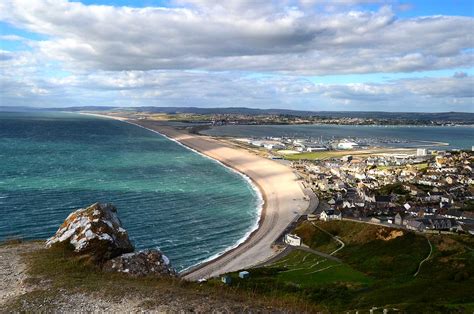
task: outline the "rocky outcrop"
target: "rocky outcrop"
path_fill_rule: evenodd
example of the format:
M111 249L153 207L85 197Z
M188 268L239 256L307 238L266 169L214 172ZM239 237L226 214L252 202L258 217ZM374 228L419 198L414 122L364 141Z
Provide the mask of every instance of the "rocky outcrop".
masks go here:
M59 228L55 235L47 240L46 246L49 247L57 243L70 243L74 248L75 252L87 254L91 256L94 260L99 262L107 260L125 253L133 252L134 248L128 237L126 230L122 228L122 225L117 215L117 210L113 205L96 203L88 207L77 210L70 214Z
M77 210L70 214L59 228L54 236L47 240L46 244L47 248L57 244L63 244L72 245L75 252L89 256L93 261L102 266L105 271L112 271L124 273L134 276L174 276L177 274L171 266L168 258L158 250L147 250L133 253L134 248L128 236L127 232L123 227L117 215L117 210L112 204L102 204L96 203L88 207Z
M126 273L136 277L153 275L158 276L175 276L176 274L174 270L170 266L170 262L168 258L158 250L145 250L139 252L124 254L114 258L106 262L103 267L105 271Z

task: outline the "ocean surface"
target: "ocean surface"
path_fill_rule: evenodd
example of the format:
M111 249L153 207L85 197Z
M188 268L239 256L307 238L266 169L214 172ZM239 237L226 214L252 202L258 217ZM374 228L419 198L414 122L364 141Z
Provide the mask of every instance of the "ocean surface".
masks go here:
M168 256L177 270L181 270L212 257L234 245L255 227L259 215L260 199L258 194L244 177L214 161L189 150L178 144L146 129L118 121L70 113L16 113L0 112L0 242L9 238L44 239L52 236L62 222L72 210L97 202L112 203L117 206L119 215L137 249L159 248Z
M245 137L299 137L328 140L348 138L373 145L401 147L416 147L425 145L430 148L443 149L470 149L474 144L474 126L379 126L335 125L228 125L215 127L201 132L201 133L216 136ZM438 146L426 142L439 142L448 143L448 146Z

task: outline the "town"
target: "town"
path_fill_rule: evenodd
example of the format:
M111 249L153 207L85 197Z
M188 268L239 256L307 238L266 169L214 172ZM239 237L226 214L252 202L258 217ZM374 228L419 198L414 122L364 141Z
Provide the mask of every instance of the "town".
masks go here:
M429 152L424 148L416 150L416 154L394 154L362 155L358 156L346 155L340 158L331 158L310 161L306 160L293 161L292 165L304 180L305 184L316 192L325 206L319 206L319 212L309 216L308 219L333 220L348 219L423 232L460 232L474 235L474 177L472 172L474 157L473 152L459 151L437 151Z
M315 213L308 215L309 220L319 219L324 221L344 219L422 232L458 232L474 235L474 155L473 151L454 150L450 151L429 149L424 147L409 149L374 148L371 144L360 139L335 139L329 140L296 138L267 137L263 138L237 138L234 142L243 143L248 149L266 151L269 158L289 163L303 180L305 186L318 195L321 203Z

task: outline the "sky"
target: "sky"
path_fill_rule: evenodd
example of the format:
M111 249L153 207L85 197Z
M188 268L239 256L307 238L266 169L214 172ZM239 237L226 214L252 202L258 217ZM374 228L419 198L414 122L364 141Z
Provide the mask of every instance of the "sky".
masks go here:
M73 106L177 106L275 108L310 110L437 112L450 111L474 112L474 0L335 0L229 0L223 1L201 0L87 0L79 1L57 0L1 0L0 8L0 106L66 107Z

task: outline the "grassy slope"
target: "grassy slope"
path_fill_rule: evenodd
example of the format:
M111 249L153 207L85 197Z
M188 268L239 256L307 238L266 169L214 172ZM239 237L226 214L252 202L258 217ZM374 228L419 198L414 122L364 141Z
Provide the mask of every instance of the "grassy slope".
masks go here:
M120 303L123 299L134 298L142 301L144 309L152 309L171 300L183 300L183 309L191 312L190 304L201 304L204 300L212 307L219 308L226 304L227 308L239 309L242 305L259 310L282 308L306 309L314 307L300 301L291 299L279 300L269 297L256 296L253 291L241 291L233 287L222 289L222 284L216 285L203 285L172 278L132 278L124 274L102 272L99 267L90 263L87 258L78 256L72 252L70 248L58 246L51 249L41 249L24 255L28 265L29 283L40 286L40 288L25 294L8 304L4 311L9 312L25 311L25 304L29 304L26 310L33 309L40 305L43 311L57 311L53 301L66 294L71 295L77 293L91 295Z
M270 267L285 269L278 273L276 277L279 281L308 288L317 285L331 284L335 282L356 283L365 284L371 281L367 276L353 269L347 264L340 263L323 258L313 254L301 251L295 251L285 258L272 265Z
M379 239L377 235L387 238L389 229L371 225L341 221L332 222L318 222L319 226L338 236L346 243L346 247L336 255L354 268L375 279L370 288L362 292L356 292L349 306L355 308L362 308L376 305L393 304L407 309L418 310L429 307L436 310L446 310L449 306L460 305L472 309L474 305L474 297L471 292L474 285L474 238L467 236L440 236L432 235L428 237L435 248L431 259L424 263L418 276L413 277L420 261L429 254L429 246L425 237L412 233L408 233L390 240ZM305 223L298 228L297 233L302 236L305 243L310 243L315 249L326 248L323 239L315 240L322 233L308 223ZM429 301L429 305L423 304Z

